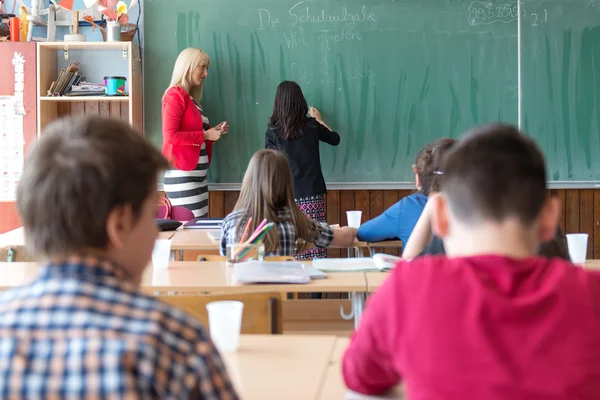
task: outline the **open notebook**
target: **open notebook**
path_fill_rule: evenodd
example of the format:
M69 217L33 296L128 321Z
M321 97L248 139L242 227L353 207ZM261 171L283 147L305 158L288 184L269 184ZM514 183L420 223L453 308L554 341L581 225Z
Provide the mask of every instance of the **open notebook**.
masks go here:
M345 272L368 271L389 271L401 258L384 254L377 254L370 258L337 258L315 259L313 261L313 266L321 271L334 272Z

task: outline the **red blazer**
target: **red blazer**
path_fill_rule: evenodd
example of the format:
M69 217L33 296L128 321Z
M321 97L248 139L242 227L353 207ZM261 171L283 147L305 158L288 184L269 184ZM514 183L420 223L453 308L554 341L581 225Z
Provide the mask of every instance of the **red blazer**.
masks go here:
M189 94L184 89L177 87L172 87L165 93L162 103L162 130L163 138L162 153L171 163L176 168L180 170L189 171L194 170L198 162L202 143L205 142L209 163L212 157L213 141L204 141L204 134L202 116Z

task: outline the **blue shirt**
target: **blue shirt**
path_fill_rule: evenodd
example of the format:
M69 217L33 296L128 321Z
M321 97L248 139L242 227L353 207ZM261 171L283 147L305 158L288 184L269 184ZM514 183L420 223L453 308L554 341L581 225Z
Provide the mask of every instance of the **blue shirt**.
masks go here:
M427 202L428 197L420 193L416 193L402 199L392 206L379 216L361 225L358 231L357 236L360 241L375 242L386 240L399 239L406 244Z

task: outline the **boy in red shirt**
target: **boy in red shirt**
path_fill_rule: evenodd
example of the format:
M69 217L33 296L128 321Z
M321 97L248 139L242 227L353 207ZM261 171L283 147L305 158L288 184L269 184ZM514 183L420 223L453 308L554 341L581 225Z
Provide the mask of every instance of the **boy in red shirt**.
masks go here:
M545 159L533 141L511 126L491 125L479 129L463 138L448 154L443 165L443 193L434 199L433 231L444 240L447 257L426 257L399 264L379 290L371 297L359 328L353 337L343 359L343 375L348 388L364 394L382 394L403 381L409 400L441 399L507 399L516 400L547 399L600 399L600 273L575 266L566 261L535 256L539 243L550 240L555 233L559 212L557 199L547 197Z

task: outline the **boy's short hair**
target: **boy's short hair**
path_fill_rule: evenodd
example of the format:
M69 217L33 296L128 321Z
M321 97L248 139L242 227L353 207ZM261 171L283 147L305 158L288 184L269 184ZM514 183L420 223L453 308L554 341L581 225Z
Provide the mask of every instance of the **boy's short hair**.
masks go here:
M466 135L451 149L445 158L443 167L444 171L443 190L446 194L452 211L458 219L467 222L475 222L484 219L500 222L507 218L514 217L528 225L538 217L546 198L546 168L543 154L532 140L520 132L516 127L503 124L493 124L477 128Z
M58 119L49 125L42 133L27 155L22 176L17 189L17 206L21 216L27 237L27 244L33 253L42 257L63 256L92 248L105 249L109 243L105 225L110 212L117 206L130 205L134 216L138 216L145 201L156 188L158 173L169 166L167 161L143 136L129 125L118 120L96 117Z

